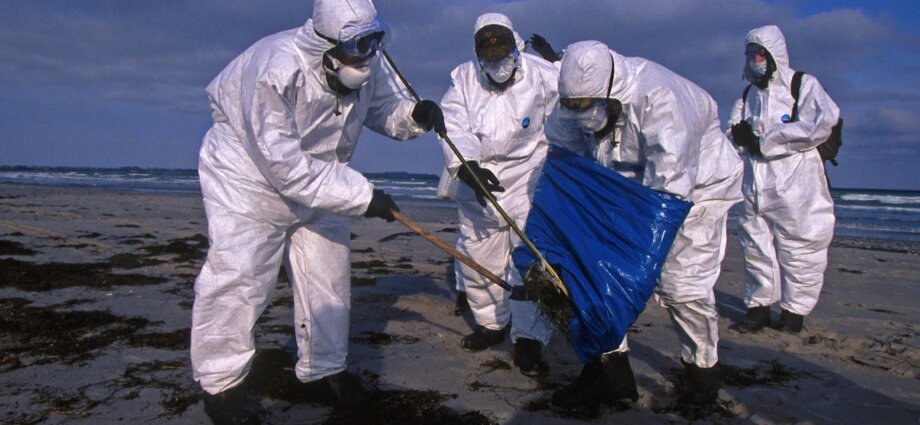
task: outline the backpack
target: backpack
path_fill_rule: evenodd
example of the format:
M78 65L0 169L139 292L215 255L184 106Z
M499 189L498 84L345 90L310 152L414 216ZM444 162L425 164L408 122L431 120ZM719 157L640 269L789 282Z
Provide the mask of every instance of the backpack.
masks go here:
M832 127L830 136L817 147L818 152L822 161L830 161L833 166L837 166L836 157L842 144L842 134L843 120L841 117L836 124ZM794 72L791 87L791 92L794 99L794 102L790 118L787 122L794 122L798 120L798 105L800 93L802 77L805 73L801 71ZM744 90L742 98L742 112L744 109L744 105L752 84L749 84Z

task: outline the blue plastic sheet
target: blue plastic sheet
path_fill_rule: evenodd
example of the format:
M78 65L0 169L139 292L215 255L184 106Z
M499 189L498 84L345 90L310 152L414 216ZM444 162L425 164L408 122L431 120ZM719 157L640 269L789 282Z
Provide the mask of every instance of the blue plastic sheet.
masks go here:
M571 295L573 315L570 324L571 343L582 362L586 363L619 346L627 331L643 310L656 285L663 264L677 233L693 204L675 196L646 188L591 160L554 146L549 152L526 224L526 234L550 264L561 266L563 280ZM526 246L521 246L512 251L513 261L522 275L536 259Z

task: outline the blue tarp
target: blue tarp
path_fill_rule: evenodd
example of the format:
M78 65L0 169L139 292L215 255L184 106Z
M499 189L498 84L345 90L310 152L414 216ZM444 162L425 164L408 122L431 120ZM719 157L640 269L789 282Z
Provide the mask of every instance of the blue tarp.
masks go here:
M652 293L672 243L692 204L675 196L644 187L589 159L554 146L549 152L526 224L526 234L550 264L562 266L562 278L572 297L573 315L570 324L571 343L582 362L587 362L618 347L630 326L635 322ZM536 259L525 245L513 250L513 261L522 275Z

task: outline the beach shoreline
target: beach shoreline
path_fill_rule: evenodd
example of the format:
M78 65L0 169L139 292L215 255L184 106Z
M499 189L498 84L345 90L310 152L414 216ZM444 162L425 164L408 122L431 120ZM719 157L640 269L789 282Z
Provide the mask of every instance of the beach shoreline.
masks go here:
M771 329L750 336L730 329L743 315L743 267L736 237L731 236L716 294L720 313L720 355L726 379L718 407L700 412L678 407L674 390L679 368L677 339L665 311L652 301L630 332L630 345L641 396L638 402L576 417L550 409L547 400L552 391L572 379L581 368L570 347L557 334L545 352L553 370L540 381L522 376L511 366L510 341L484 352L468 353L459 348L459 338L471 330L472 318L453 315L453 285L449 257L396 223L357 218L352 221L352 318L349 366L378 390L378 403L361 412L338 412L291 389L291 339L293 318L290 285L280 279L271 304L255 329L260 353L252 373L261 377L262 401L269 423L373 423L372 415L412 414L446 423L670 423L697 420L709 423L916 423L920 415L920 270L916 267L920 244L836 237L831 249L824 294L801 335L787 335ZM207 423L196 384L192 381L187 352L193 284L207 249L206 223L199 194L82 187L0 184L0 302L4 311L0 379L0 418L7 423ZM403 213L451 244L457 235L456 211L440 204L401 202Z

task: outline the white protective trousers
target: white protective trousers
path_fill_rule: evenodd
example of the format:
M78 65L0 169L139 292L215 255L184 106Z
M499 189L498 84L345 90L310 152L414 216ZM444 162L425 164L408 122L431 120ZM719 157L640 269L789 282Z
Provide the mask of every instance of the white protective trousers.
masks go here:
M790 68L784 37L777 26L766 26L751 31L744 42L759 44L771 54L777 68L765 89L752 85L745 101L737 100L728 126L747 119L759 140L762 156L744 152L745 168L743 188L744 206L740 221L739 239L745 262L745 303L747 307L769 306L779 301L781 308L800 315L808 315L817 303L823 283L827 260L827 250L832 239L835 220L833 205L822 161L815 148L828 138L839 117L839 109L814 77L807 74L802 78L797 121L783 122L791 114L794 101L791 92L791 81L795 71Z
M523 229L548 146L544 131L544 125L558 99L557 89L558 71L554 65L536 56L523 52L524 44L515 33L520 53L520 67L515 70L513 82L502 91L490 85L477 60L471 60L456 67L451 74L451 86L443 96L441 103L449 136L466 160L475 161L495 174L506 191L494 193L498 202L519 227ZM457 249L513 285L523 284L511 261L511 250L521 242L492 205L481 206L476 199L474 190L465 183L459 183L456 192L460 223ZM458 287L465 290L476 323L489 329L502 329L511 321L511 339L516 340L522 337L540 341L545 345L551 337L552 328L538 312L533 302L509 300L507 292L466 266L456 262ZM510 20L502 14L490 13L481 16L474 26L474 33L486 25L501 25L513 30ZM447 172L456 179L461 164L444 141L443 148Z
M717 362L718 330L713 288L718 278L725 251L727 211L741 199L742 162L720 128L715 102L703 89L656 63L641 58L623 57L596 40L571 44L563 57L560 74L559 90L561 98L611 98L621 101L623 110L611 133L598 140L591 134L584 134L555 115L546 131L552 142L595 159L601 164L647 187L677 195L694 203L669 252L656 291L659 304L668 309L679 334L683 361L702 367L711 367Z
M496 285L471 268L455 260L455 265L458 277L464 286L470 306L477 324L493 330L503 329L511 321L511 339L525 338L539 341L545 345L549 343L552 335L552 326L546 318L540 314L535 304L530 301L509 300L509 292ZM461 227L461 233L457 243L457 249L513 286L523 286L523 281L511 258L511 250L521 243L520 238L508 226L501 228L486 229L483 231L471 232L469 227ZM517 224L522 227L524 219L517 219Z
M681 358L685 363L692 364L702 368L709 368L715 366L718 361L718 344L719 340L718 325L718 316L714 295L712 299L703 299L677 304L668 304L664 305L677 332L681 349ZM628 352L628 337L624 337L619 347L611 352Z
M248 372L255 350L252 328L271 300L279 269L283 262L291 281L294 295L295 331L299 357L295 370L298 379L308 382L345 370L349 330L350 288L350 247L348 217L325 215L288 227L280 226L238 215L206 200L206 207L211 245L206 262L196 282L191 351L195 378L205 391L213 394L238 385Z
M703 201L693 206L679 233L666 261L656 292L656 299L660 306L666 308L678 334L682 358L684 362L704 368L713 367L718 361L718 315L714 293L714 286L721 270L720 266L725 254L727 237L727 210L733 203ZM704 286L697 284L693 286L699 290L706 289L706 295L702 298L677 303L670 294L676 293L685 282L676 279L671 272L665 276L664 271L677 264L689 263L691 259L696 259L700 262L693 265L698 271L700 278L697 282L703 282ZM617 351L626 351L626 337L623 344ZM708 241L718 241L720 245L713 245ZM683 241L678 245L677 240Z

